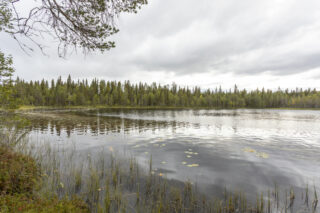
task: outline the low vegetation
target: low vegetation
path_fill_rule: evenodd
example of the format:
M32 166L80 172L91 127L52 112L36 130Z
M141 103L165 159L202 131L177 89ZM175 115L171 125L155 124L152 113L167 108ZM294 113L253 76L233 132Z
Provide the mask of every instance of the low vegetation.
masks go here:
M17 212L44 213L70 212L71 213L84 213L89 211L85 203L81 200L79 198L69 199L64 198L59 200L57 197L53 198L45 198L38 196L32 196L21 193L11 195L0 195L0 208L2 213L9 212L13 213Z
M39 173L38 168L35 161L29 156L24 155L16 152L8 148L0 147L0 175L1 173L0 180L0 190L2 194L28 193L28 194L32 193L33 187L37 182L39 178Z
M1 212L22 212L26 211L31 212L88 212L88 209L84 203L84 202L77 198L69 199L65 198L61 200L54 196L46 198L43 196L38 195L33 191L37 190L37 187L41 187L40 181L41 181L40 169L35 161L32 157L17 152L12 149L5 147L0 147L0 208Z

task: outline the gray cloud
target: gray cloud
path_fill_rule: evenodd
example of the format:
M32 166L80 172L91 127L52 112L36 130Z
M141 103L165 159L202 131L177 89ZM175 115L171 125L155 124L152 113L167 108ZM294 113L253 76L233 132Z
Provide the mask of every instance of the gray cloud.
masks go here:
M177 0L173 8L179 8L179 4L183 5L183 14L192 14L184 17L182 22L179 10L171 10L163 12L162 8L164 4L160 6L152 8L158 11L156 19L136 31L144 33L138 35L144 38L129 56L129 62L132 66L136 66L143 70L154 71L164 70L181 74L216 71L225 72L257 74L264 72L272 72L278 75L285 75L300 72L320 66L320 60L316 60L319 51L317 38L310 39L302 33L319 34L319 22L314 19L319 4L313 0L307 5L294 1L275 1L260 3L252 1L233 1L226 3L219 1L206 1L202 4L196 4L192 1L186 1L186 5ZM169 16L173 21L167 21ZM155 30L145 31L146 28ZM307 15L304 11L310 11Z
M140 79L144 81L154 80L152 76L164 76L164 79L155 79L163 82L168 81L165 76L171 76L170 81L178 81L188 75L222 75L229 73L241 83L242 77L254 75L260 76L266 74L273 76L277 76L302 74L309 71L316 77L320 67L320 16L318 12L320 8L320 2L316 0L308 0L303 2L298 0L273 0L267 1L245 0L241 1L205 0L198 1L194 0L151 0L149 5L145 7L137 14L125 14L120 16L119 23L120 32L112 38L117 42L117 48L104 54L94 53L85 58L80 55L73 55L67 61L56 57L55 44L49 43L49 50L51 57L45 57L38 53L29 58L19 51L16 44L9 42L0 47L14 54L18 75L29 80L31 75L35 78L65 76L70 73L76 77L102 77L118 79L124 79L144 73L149 73L149 79ZM7 41L8 37L0 39Z

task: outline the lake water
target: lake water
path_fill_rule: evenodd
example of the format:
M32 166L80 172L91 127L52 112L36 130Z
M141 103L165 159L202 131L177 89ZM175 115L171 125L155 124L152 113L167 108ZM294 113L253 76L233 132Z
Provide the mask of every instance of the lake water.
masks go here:
M94 152L103 149L127 155L134 156L142 166L147 166L151 155L156 172L169 178L185 181L189 180L197 184L202 191L208 193L226 188L248 192L255 192L271 188L277 183L281 187L287 188L291 186L304 188L306 184L319 186L320 178L320 111L306 110L150 110L105 110L81 110L65 111L61 110L37 112L31 112L24 115L30 119L32 124L30 137L37 140L46 141L55 145L67 145L75 144L78 150Z

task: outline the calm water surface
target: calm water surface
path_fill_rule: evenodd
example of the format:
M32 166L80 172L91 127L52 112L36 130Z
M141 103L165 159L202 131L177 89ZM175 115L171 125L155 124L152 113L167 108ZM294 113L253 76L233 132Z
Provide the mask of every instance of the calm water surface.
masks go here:
M200 188L206 192L216 191L225 187L240 190L253 192L273 187L274 183L284 187L304 187L306 183L319 186L320 180L320 111L304 110L114 110L73 111L55 111L33 112L26 115L32 122L30 137L57 145L65 145L76 144L78 150L95 152L103 149L136 157L142 166L146 166L151 154L156 172L167 177L184 181L189 180L198 184Z

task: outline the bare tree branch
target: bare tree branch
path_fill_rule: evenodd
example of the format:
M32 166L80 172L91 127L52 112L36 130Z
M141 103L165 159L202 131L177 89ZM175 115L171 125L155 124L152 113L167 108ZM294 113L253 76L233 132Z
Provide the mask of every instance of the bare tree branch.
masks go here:
M0 5L0 32L1 26L5 28L5 32L10 34L16 40L24 51L33 51L33 49L20 42L17 36L26 37L44 53L44 46L40 44L36 38L48 35L59 41L58 50L59 56L63 57L67 54L69 46L76 50L80 48L85 53L96 50L105 51L115 47L115 43L107 39L119 31L116 26L116 20L120 13L126 12L135 13L140 9L142 5L147 4L147 0L41 0L38 5L31 9L26 17L21 16L17 8L21 0L4 0Z

